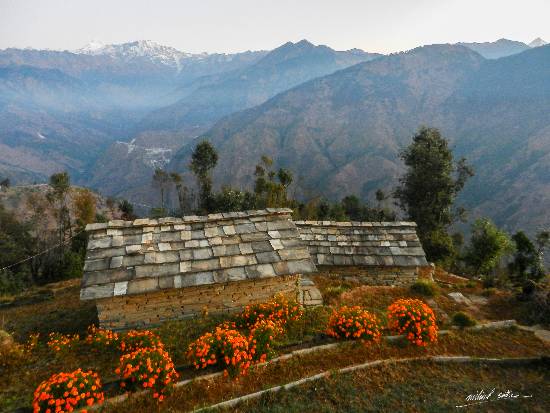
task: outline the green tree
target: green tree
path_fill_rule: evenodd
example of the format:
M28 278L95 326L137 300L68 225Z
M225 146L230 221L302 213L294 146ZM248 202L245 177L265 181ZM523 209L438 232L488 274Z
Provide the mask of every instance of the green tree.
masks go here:
M218 155L215 149L210 142L204 140L197 144L193 153L190 165L190 169L196 176L199 186L199 198L200 208L202 211L207 213L211 211L213 206L212 195L212 183L211 172L216 165L218 160Z
M510 274L513 281L519 284L529 279L536 281L540 279L544 276L544 268L542 262L542 257L539 251L535 245L527 236L523 231L518 231L513 235L512 239L515 245L515 251L513 260L509 265Z
M482 218L475 221L472 227L472 232L470 242L464 257L464 261L473 272L474 275L488 275L498 264L505 255L513 251L513 245L509 237L505 232L498 229L489 219Z
M31 281L29 268L31 261L20 262L33 254L33 240L30 231L30 225L19 222L13 213L5 210L4 206L0 202L0 293L14 293L19 291ZM5 266L10 268L3 269Z
M293 181L293 175L291 171L281 167L277 172L272 169L273 165L273 160L267 156L263 155L260 163L256 165L254 190L259 208L270 207L276 208L279 207L287 207L292 203L288 198L287 190Z
M407 167L407 171L400 181L400 185L396 188L394 195L402 209L407 213L409 219L417 223L418 234L429 259L434 261L441 262L450 257L453 253L452 240L448 234L448 228L455 220L463 215L463 209L453 210L453 205L458 194L463 188L468 178L474 174L463 158L454 164L452 151L448 148L448 142L437 129L422 127L413 138L412 144L402 152L401 157Z
M57 223L57 239L59 246L57 247L59 260L60 265L63 260L65 252L65 243L67 239L72 237L72 228L71 217L69 207L70 177L67 172L62 172L51 175L49 183L50 189L47 195L47 198L53 208Z
M182 217L185 213L190 208L189 204L188 189L183 183L181 175L175 172L170 173L170 178L175 187L178 200L179 212Z
M160 168L156 168L153 175L153 183L158 189L160 194L161 204L160 208L164 215L165 207L165 197L168 190L168 186L170 182L170 177L167 172Z
M125 199L119 201L117 206L118 208L121 213L121 218L124 220L133 220L137 218L136 214L134 212L134 207L132 203Z

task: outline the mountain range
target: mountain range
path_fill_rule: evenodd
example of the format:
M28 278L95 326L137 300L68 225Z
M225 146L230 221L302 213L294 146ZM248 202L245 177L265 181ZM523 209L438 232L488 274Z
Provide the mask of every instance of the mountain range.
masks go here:
M50 173L67 168L76 181L109 194L147 203L155 202L149 183L155 166L186 173L189 155L197 139L209 138L219 150L221 160L216 172L216 181L247 188L251 181L252 167L263 153L273 156L277 165L289 167L296 173L296 191L306 197L322 194L333 199L352 192L370 199L377 188L392 189L403 170L398 155L421 124L440 127L453 143L457 156L465 156L475 165L476 177L468 184L461 200L477 214L492 216L499 224L513 228L535 229L548 223L548 214L542 206L550 200L548 89L549 48L541 38L528 44L502 39L495 42L428 46L386 56L355 49L341 52L304 41L285 44L273 50L230 54L190 54L146 40L117 45L106 45L96 42L74 51L55 51L11 49L0 51L0 176L8 176L16 182L44 181Z

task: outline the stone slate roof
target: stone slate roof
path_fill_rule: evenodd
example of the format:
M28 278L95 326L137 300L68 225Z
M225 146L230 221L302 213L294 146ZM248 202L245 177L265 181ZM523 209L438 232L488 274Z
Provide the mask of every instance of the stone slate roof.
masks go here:
M416 224L412 222L345 222L323 221L295 221L302 239L307 243L314 262L319 265L364 265L387 266L401 266L410 267L427 265L425 254L416 233Z
M291 220L291 209L269 209L254 211L213 214L206 216L188 216L180 218L142 219L91 224L86 227L89 237L80 298L84 300L150 292L160 290L283 275L307 273L316 271L306 245L300 238L297 228Z

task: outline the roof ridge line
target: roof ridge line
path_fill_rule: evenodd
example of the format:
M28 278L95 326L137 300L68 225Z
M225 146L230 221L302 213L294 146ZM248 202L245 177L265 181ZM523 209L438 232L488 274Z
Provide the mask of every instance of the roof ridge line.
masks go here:
M211 214L199 216L200 215L190 215L179 218L175 217L151 218L139 218L133 221L119 220L111 220L106 223L94 223L86 225L86 232L114 228L142 227L175 224L187 224L208 222L217 221L223 221L258 216L290 215L293 211L289 208L265 208L267 209L241 211L237 212L228 212Z

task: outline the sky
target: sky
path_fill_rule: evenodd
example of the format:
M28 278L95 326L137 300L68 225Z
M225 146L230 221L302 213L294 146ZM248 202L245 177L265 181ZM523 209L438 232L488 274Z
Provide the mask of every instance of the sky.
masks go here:
M288 41L298 41L305 38L316 44L324 44L338 50L358 48L368 51L384 53L407 50L424 44L493 41L503 37L528 43L538 36L550 42L550 0L296 0L149 0L0 0L0 50L9 47L69 50L78 49L94 39L106 43L121 43L137 40L151 40L188 52L230 52L272 49Z

